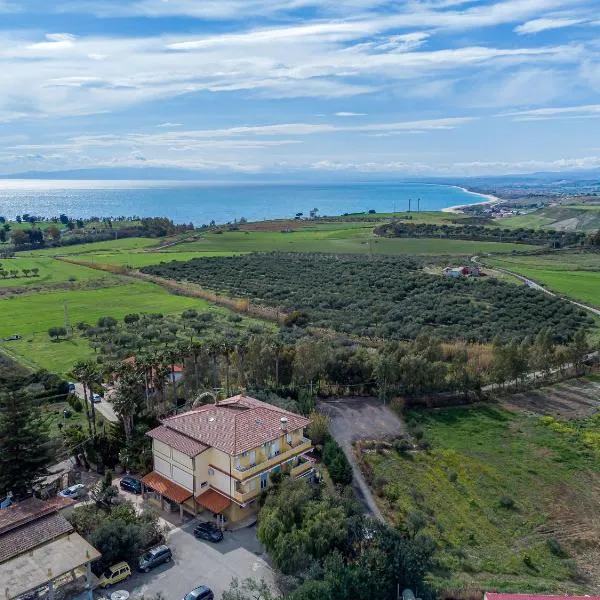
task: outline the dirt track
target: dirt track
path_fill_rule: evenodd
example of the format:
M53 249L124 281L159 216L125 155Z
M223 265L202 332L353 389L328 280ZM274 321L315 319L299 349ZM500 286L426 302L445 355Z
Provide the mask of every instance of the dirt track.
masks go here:
M399 417L379 400L372 398L367 399L359 398L343 398L335 400L319 402L319 409L330 417L330 431L342 448L352 466L354 478L353 487L356 496L361 502L367 511L380 520L384 520L382 515L373 498L369 487L362 474L353 452L353 443L362 439L382 440L388 438L396 438L406 432L406 427Z

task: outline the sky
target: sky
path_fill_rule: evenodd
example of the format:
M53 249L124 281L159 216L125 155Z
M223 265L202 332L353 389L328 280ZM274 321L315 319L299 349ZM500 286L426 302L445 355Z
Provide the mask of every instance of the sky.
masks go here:
M18 172L131 167L189 169L222 178L228 174L328 175L468 176L600 168L600 13L592 0L0 0L0 175Z

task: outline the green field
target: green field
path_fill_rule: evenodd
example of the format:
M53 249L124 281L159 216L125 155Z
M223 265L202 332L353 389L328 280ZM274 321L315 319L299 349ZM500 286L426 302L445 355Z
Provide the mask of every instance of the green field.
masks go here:
M7 278L0 278L0 288L13 288L31 286L38 287L66 281L75 282L84 282L95 279L102 279L108 283L116 280L115 277L95 270L46 257L23 257L19 256L13 259L2 259L0 269L5 271L18 270L18 276L13 278L10 274ZM40 269L37 277L30 273L28 277L23 273L23 269L31 269L34 268Z
M224 256L231 256L237 253L229 252L208 252L204 253L192 252L121 252L119 253L82 255L80 258L75 256L70 258L84 261L91 264L99 264L118 265L136 268L159 264L162 262L169 262L174 260L185 261L195 258L201 257Z
M597 512L600 508L600 490L589 482L597 480L599 467L597 445L589 446L584 431L594 431L598 421L594 417L567 428L535 417L491 407L480 407L409 413L408 418L418 424L431 446L430 450L404 454L394 451L363 454L364 459L372 471L373 485L378 492L378 502L391 521L423 532L435 540L438 550L439 568L430 576L436 588L448 589L491 589L518 592L564 593L584 589L575 562L561 553L561 543L569 553L577 553L577 536L586 537L586 531L572 532L569 523L578 523L585 511Z
M600 307L600 254L570 253L554 253L545 255L498 257L486 258L485 263L494 266L499 266L527 277L543 285L554 292L591 305Z
M161 312L165 314L177 313L192 307L202 311L212 309L208 303L202 300L174 295L152 283L136 282L91 290L74 290L63 292L49 292L16 296L0 300L0 311L3 317L0 321L0 339L17 333L24 338L20 340L1 343L0 347L6 354L29 366L42 367L57 373L67 373L75 360L94 354L87 340L78 338L56 342L51 341L47 332L50 327L63 325L65 302L68 309L69 321L73 325L81 321L94 324L100 316L112 316L119 319L130 312Z
M70 246L65 246L53 248L46 248L35 250L20 252L17 256L61 256L99 252L113 252L130 251L136 249L142 249L158 245L165 240L160 240L152 238L137 238L138 237L83 244L78 244Z
M201 240L171 247L173 251L220 252L235 252L240 253L261 251L311 252L394 255L401 254L440 255L468 255L482 253L503 253L528 250L530 246L508 243L482 242L442 239L378 238L372 234L373 224L367 226L326 229L318 228L295 231L291 233L256 231L239 231L217 234L210 232L204 234Z
M497 220L496 226L510 228L530 228L534 229L541 228L565 230L590 231L600 229L600 204L565 204L560 206L542 208L523 215Z

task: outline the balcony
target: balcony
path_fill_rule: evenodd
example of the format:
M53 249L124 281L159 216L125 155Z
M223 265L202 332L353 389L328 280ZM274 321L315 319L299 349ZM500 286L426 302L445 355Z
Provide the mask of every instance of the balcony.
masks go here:
M306 438L302 438L295 444L291 445L285 444L281 451L277 454L269 456L267 459L257 464L246 467L234 467L235 472L242 476L245 479L288 460L294 456L301 453L306 452L312 448L312 444L310 440Z
M261 490L259 485L257 485L257 489L253 491L247 490L242 486L238 484L235 489L233 493L233 497L238 503L245 504L251 500L256 498L261 494Z
M297 478L309 471L313 468L313 463L307 460L303 461L305 462L301 462L296 466L292 468L291 473L292 478Z

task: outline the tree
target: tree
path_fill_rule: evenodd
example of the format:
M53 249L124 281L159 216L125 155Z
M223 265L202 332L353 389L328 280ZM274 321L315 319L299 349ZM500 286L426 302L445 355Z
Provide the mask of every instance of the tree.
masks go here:
M16 269L11 269L10 272L11 277L13 278L17 278L18 274L19 271Z
M315 381L323 370L325 363L325 350L323 344L319 341L308 338L302 338L295 344L295 355L293 365L294 377L298 384L305 385L308 383L311 395L313 394L313 386Z
M119 383L117 391L113 400L113 407L123 424L127 443L131 440L134 427L134 416L143 403L145 396L145 383L143 378L137 370L127 363L122 363L117 373Z
M14 229L11 234L11 240L15 247L19 247L23 246L29 242L29 238L27 234L23 230L19 229Z
M32 269L31 267L31 272L34 277L37 277L39 274L39 268L35 267L33 267Z
M310 413L311 424L308 429L307 434L312 443L317 446L323 446L329 437L329 418L325 414L315 411Z
M27 268L23 268L22 271L25 276L25 277L29 277L30 272L31 274L31 269Z
M48 329L48 335L52 338L54 338L57 342L60 337L63 337L67 335L66 329L63 327L53 327Z
M535 338L532 350L532 359L534 369L541 372L545 377L553 365L555 348L553 338L552 330L548 327L539 331Z
M235 576L231 582L228 590L224 591L221 596L221 600L276 600L267 584L263 578L258 582L250 578L244 579L241 583Z
M11 492L18 498L23 497L30 493L32 488L45 473L47 467L53 460L53 452L50 437L40 411L33 400L29 395L21 393L0 394L0 498Z
M55 225L53 224L47 228L47 234L51 237L53 241L56 241L60 239L61 235L60 229Z
M114 501L117 497L119 493L118 488L112 484L112 473L110 470L106 470L102 480L92 489L90 494L96 505L100 508L110 509Z
M84 403L90 436L95 435L96 430L95 413L95 406L92 400L93 391L92 386L98 382L99 374L96 365L91 361L82 360L75 363L72 370L74 377L82 383L84 395Z
M578 375L582 374L584 371L586 357L590 352L590 348L587 339L586 333L584 329L579 329L575 334L572 341L568 347L568 353L576 373Z

